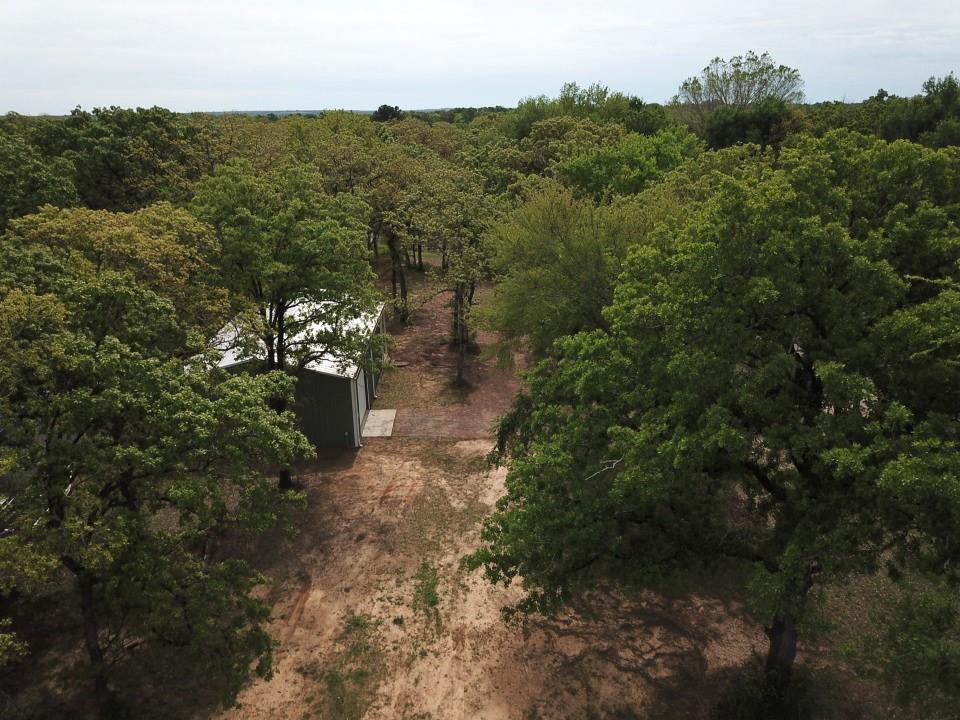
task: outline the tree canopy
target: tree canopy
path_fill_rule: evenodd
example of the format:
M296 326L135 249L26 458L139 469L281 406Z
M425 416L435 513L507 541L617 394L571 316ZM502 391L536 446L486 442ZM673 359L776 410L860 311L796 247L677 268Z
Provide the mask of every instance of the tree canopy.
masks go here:
M850 133L832 133L820 141L807 138L782 151L778 162L760 161L744 180L729 175L681 227L632 248L604 316L606 328L557 340L555 358L544 361L528 376L529 387L500 425L498 448L509 469L506 495L484 527L484 547L470 559L496 581L520 579L529 592L518 608L547 610L603 581L643 588L706 565L746 568L755 611L767 619L769 672L788 678L798 637L817 604L818 587L853 573L875 571L886 563L915 568L955 562L957 478L954 468L956 366L954 362L957 270L960 259L960 156L903 143L888 144Z
M173 298L181 271L189 277L191 252L201 255L210 248L171 241L168 231L177 222L187 225L186 239L210 239L187 214L160 206L128 217L83 210L53 211L15 221L0 243L0 462L3 494L12 505L0 543L0 564L4 569L4 588L35 592L61 574L72 580L96 697L104 715L115 711L107 673L128 640L178 647L223 687L227 701L237 692L255 662L259 673L269 673L272 642L263 627L269 608L248 594L260 577L242 561L213 559L202 552L208 534L230 527L258 530L276 523L281 509L259 467L289 461L309 451L290 414L277 415L267 400L292 392L286 376L228 377L211 369L210 358L178 352L197 343Z
M793 104L801 103L804 99L803 80L798 70L775 62L769 53L757 54L751 51L743 55L734 56L726 60L719 57L715 58L696 76L690 77L681 84L675 101L692 106L699 115L722 107L742 109L771 98Z

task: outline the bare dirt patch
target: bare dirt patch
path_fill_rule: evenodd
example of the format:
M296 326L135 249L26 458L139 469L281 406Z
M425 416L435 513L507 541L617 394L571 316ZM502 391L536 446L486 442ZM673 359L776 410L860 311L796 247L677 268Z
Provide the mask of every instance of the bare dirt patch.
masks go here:
M386 372L376 406L398 410L394 428L394 436L446 439L492 438L496 420L509 406L520 387L515 368L524 366L525 358L517 354L512 368L502 367L494 352L495 334L482 331L477 334L477 347L468 357L464 384L454 384L456 359L449 342L450 311L447 296L431 290L428 284L415 285L411 302L412 314L410 327L394 326L390 356L393 367ZM478 295L481 300L489 290L481 287Z

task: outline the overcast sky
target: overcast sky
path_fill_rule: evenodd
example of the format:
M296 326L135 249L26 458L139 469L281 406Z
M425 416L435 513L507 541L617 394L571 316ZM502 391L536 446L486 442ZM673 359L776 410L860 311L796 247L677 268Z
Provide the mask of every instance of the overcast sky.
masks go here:
M714 56L726 57L752 49L771 52L777 61L801 69L808 99L862 100L881 87L898 94L915 94L926 77L960 70L960 0L796 0L792 3L690 0L646 2L639 0L262 0L0 0L0 112L62 114L74 107L160 105L176 110L374 108L385 102L410 109L494 104L513 105L522 97L544 93L555 95L564 81L599 82L653 101L668 101L683 78L696 73Z

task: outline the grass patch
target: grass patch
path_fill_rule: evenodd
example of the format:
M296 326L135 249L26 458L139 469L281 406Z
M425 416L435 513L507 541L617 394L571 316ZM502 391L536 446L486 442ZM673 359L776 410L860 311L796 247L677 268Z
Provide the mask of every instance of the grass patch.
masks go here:
M433 622L438 633L442 627L442 619L439 611L440 597L438 589L439 583L439 575L436 569L427 562L423 560L415 576L413 607L415 611L423 614L428 620Z
M319 716L339 720L360 720L369 709L376 695L377 689L386 671L386 662L377 631L380 624L369 616L350 613L344 618L344 629L340 637L341 650L325 668L315 661L300 666L296 669L305 677L321 685L319 697L312 708Z
M439 577L437 570L424 560L415 576L414 603L414 608L426 613L437 610L440 600L438 591Z

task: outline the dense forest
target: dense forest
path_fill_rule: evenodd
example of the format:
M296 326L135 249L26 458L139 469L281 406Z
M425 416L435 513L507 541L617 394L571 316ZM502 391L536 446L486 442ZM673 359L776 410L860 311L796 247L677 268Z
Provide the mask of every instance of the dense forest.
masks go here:
M811 674L797 658L808 639L830 632L824 594L855 577L883 578L885 591L862 634L838 651L839 661L865 682L889 688L903 717L956 718L960 690L960 82L955 75L930 79L910 98L879 91L866 101L806 104L801 73L761 54L714 60L663 105L596 85L565 84L556 97L526 97L515 107L409 112L385 103L373 115L340 111L284 116L178 114L158 107L77 109L65 117L0 116L0 709L41 717L16 695L24 679L78 672L95 701L76 716L138 717L138 695L116 690L112 678L133 655L153 649L211 680L228 706L253 675L270 676L276 643L258 569L223 549L225 539L296 530L289 513L307 501L294 469L316 455L290 410L298 370L325 351L361 364L370 352L354 323L386 299L395 323L414 323L410 280L422 277L447 303L453 386L469 383L464 369L480 330L497 331L499 355L532 358L512 407L499 421L491 462L507 468L506 490L464 566L524 592L503 611L508 623L589 601L593 590L696 592L706 572L733 578L770 642L715 708L718 718L810 717ZM32 626L51 602L72 608L82 662L48 661L31 646ZM238 353L265 359L257 373L224 372L211 339L232 318L240 329Z

